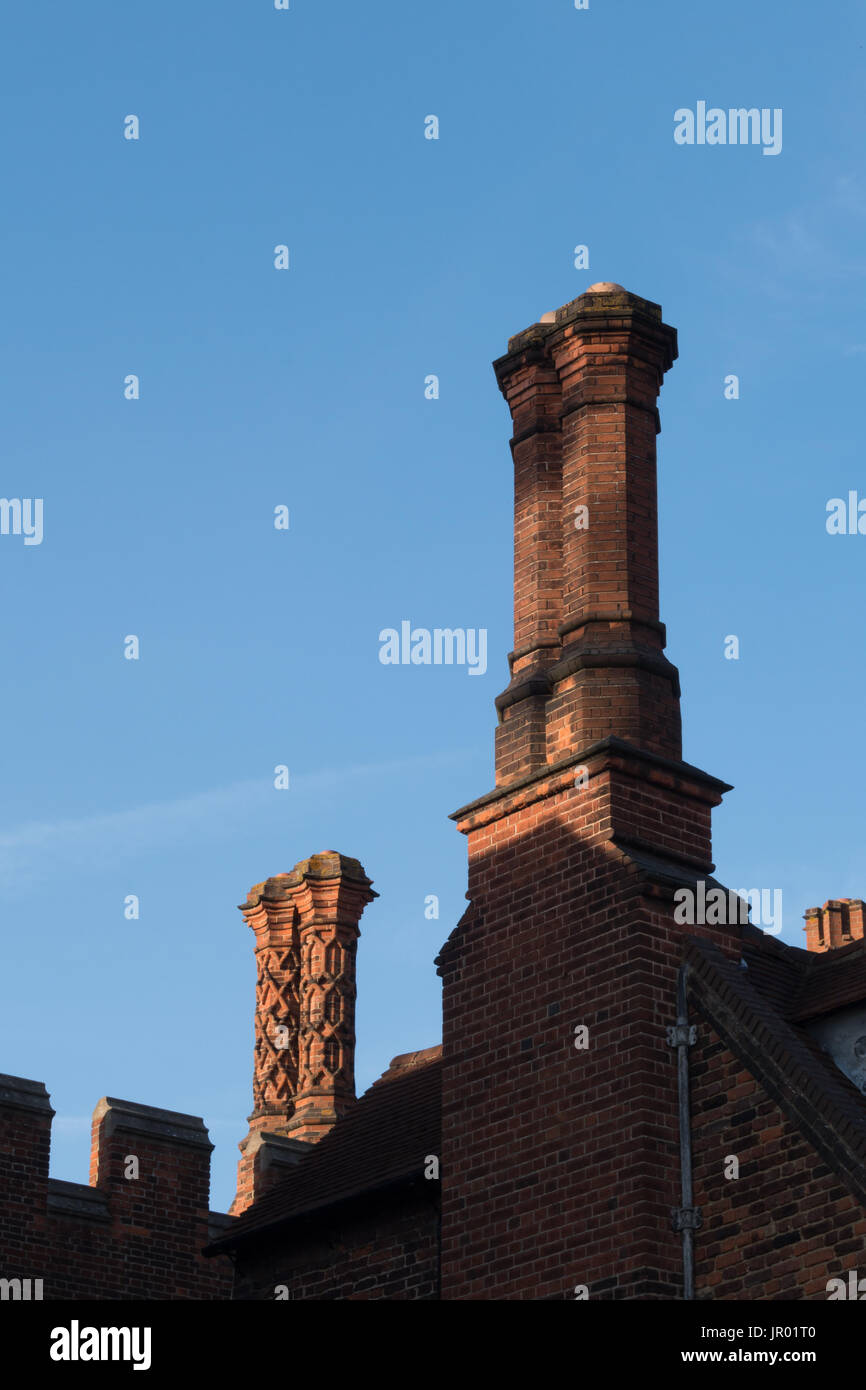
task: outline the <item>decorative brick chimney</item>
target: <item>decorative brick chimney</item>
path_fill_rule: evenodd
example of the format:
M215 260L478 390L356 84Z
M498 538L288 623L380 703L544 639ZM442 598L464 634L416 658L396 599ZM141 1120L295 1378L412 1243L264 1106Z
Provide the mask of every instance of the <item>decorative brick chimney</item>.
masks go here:
M663 376L677 355L676 331L662 323L659 307L610 284L601 284L509 341L509 353L494 364L498 382L512 412L515 479L515 648L508 658L513 680L496 702L500 717L496 748L497 786L612 735L674 760L682 757L678 673L664 656L665 630L659 619L656 465L657 399Z
M277 875L253 887L240 910L255 934L257 970L253 1094L254 1104L248 1135L241 1144L237 1194L230 1213L239 1214L328 1131L355 1100L354 1062L355 964L360 918L366 905L377 896L359 861L328 851L298 863L290 873Z
M496 788L453 814L469 845L469 908L438 956L443 985L442 1298L572 1298L578 1286L594 1297L680 1297L682 1287L681 1238L670 1227L679 1192L676 1066L665 1034L676 1019L676 982L686 934L708 937L728 956L739 960L741 929L736 925L677 925L673 894L712 875L710 815L729 785L682 761L678 673L664 655L665 629L659 617L656 463L657 399L664 373L677 356L676 332L662 321L660 306L605 282L511 339L494 370L512 414L515 491L514 638L509 686L497 700ZM572 1250L570 1287L562 1287L562 1250Z
M817 907L808 909L805 914L807 940L806 944L807 950L821 952L848 945L864 938L864 913L866 905L863 900L851 899L827 900L822 909Z

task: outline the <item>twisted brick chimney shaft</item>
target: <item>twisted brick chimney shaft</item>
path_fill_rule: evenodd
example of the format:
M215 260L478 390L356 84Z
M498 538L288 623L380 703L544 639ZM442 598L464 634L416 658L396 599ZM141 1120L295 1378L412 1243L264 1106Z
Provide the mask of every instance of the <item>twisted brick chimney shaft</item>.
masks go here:
M511 443L515 474L515 648L509 659L512 682L498 699L497 786L504 785L613 734L649 752L678 760L682 756L678 673L664 655L665 629L659 618L656 468L657 399L663 376L677 355L676 332L662 322L660 306L610 284L598 285L510 340L508 353L493 365L511 411L514 431Z
M365 906L377 896L359 861L329 851L298 863L290 873L277 875L254 887L240 910L255 934L257 970L253 1093L254 1105L248 1134L241 1144L237 1194L231 1212L240 1213L263 1191L265 1169L273 1169L274 1154L283 1165L303 1151L300 1145L318 1141L355 1100L354 1064L355 970L359 922Z

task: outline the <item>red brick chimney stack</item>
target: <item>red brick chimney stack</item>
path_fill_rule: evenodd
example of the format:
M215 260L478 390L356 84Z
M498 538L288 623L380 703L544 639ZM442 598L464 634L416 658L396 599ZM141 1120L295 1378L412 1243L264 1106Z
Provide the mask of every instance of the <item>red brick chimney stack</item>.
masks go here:
M515 479L515 648L509 659L512 681L497 703L501 721L497 734L497 787L613 734L651 752L679 760L681 753L678 674L664 656L665 630L659 619L656 472L657 399L663 376L677 355L676 332L662 322L660 307L613 284L600 284L509 341L509 352L493 365L512 414Z
M666 1036L678 1016L677 983L686 935L708 937L730 961L740 960L740 925L703 920L698 905L712 872L711 813L729 786L682 760L678 675L664 654L665 630L659 619L656 478L657 397L664 374L676 357L676 337L656 304L605 283L516 335L494 369L512 414L515 485L515 637L511 684L497 700L496 787L453 814L469 845L468 908L438 956L443 986L442 1290L443 1299L598 1297L680 1297L682 1286L681 1238L670 1223L680 1198L677 1071ZM683 887L693 903L692 919L676 915L674 894ZM561 1278L562 1250L571 1251L566 1287Z
M355 961L360 919L365 906L377 896L359 861L328 851L298 863L290 873L277 875L253 887L240 910L255 934L257 970L253 1091L254 1105L248 1134L241 1146L237 1194L231 1214L241 1212L279 1174L277 1170L301 1156L304 1146L321 1138L355 1100L354 1059Z
M817 907L808 909L805 914L807 940L806 945L808 950L821 952L848 945L864 938L864 915L866 903L856 899L827 900L822 909Z

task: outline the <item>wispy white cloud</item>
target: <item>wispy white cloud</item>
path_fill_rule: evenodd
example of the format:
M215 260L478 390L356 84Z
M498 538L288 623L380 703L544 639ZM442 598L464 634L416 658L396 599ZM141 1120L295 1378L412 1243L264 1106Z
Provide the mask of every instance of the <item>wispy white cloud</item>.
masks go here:
M291 797L293 801L354 783L390 777L465 760L469 754L464 750L292 775L289 791L276 792L268 775L178 798L76 818L28 822L0 833L0 890L21 889L42 866L99 866L194 840L217 839L266 809L275 796Z
M792 208L776 217L761 219L751 227L751 239L766 256L759 270L765 291L778 292L784 286L787 293L818 298L825 294L829 285L836 287L852 279L861 279L866 273L866 261L857 249L853 254L851 247L860 247L862 231L859 225L866 216L866 194L859 180L852 176L840 176L830 185L797 208Z

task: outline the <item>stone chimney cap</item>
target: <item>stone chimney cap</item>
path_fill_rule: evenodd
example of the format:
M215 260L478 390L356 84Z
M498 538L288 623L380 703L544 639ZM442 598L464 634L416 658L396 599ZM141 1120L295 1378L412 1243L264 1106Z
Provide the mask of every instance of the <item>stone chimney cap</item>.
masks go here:
M667 342L665 371L677 357L676 332L662 322L661 305L634 294L616 282L596 282L574 299L553 311L547 311L530 327L509 339L507 352L493 363L500 389L504 389L502 380L513 368L513 357L526 351L537 351L546 341L550 335L582 320L592 324L608 319L618 327L617 321L624 317L637 324L642 323L656 335L659 327Z
M327 851L298 862L289 873L281 873L253 886L250 890L246 902L239 905L241 912L258 906L262 900L277 901L288 898L293 888L299 885L306 879L325 879L342 878L362 884L373 898L380 896L370 888L371 882L358 860L333 851Z

